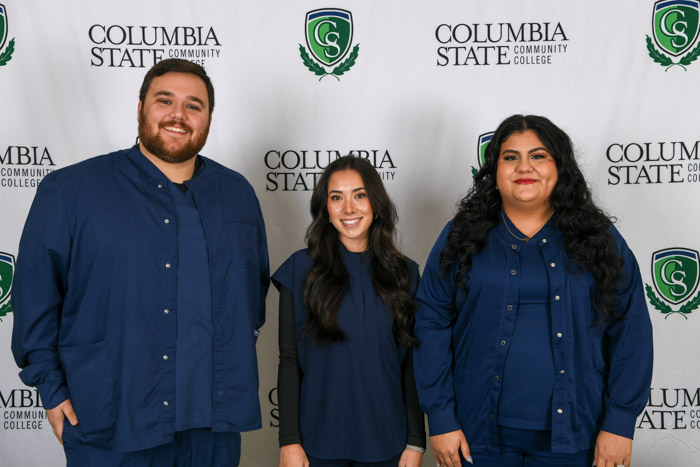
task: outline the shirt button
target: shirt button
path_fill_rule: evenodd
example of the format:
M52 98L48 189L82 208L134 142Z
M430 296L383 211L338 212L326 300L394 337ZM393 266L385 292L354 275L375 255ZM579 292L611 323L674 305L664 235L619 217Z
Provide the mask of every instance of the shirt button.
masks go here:
M558 300L556 301L560 300L560 296L558 295L556 295L555 298L555 300Z
M557 409L557 413L562 414L563 412L563 410L561 409Z
M165 266L167 269L171 268L171 264L170 263L166 263Z
M497 374L495 377L494 375L494 379L497 383L500 379L498 375Z
M494 414L490 414L490 419L494 419L495 417L495 415Z
M506 341L505 340L501 340L500 343L501 346L505 346L506 345Z
M168 401L164 401L163 404L164 406L168 406L169 405Z
M547 239L545 238L543 239L542 240L543 245L545 243L547 243Z
M218 395L221 396L223 396L224 392L223 394L223 391L218 391Z
M561 374L564 374L565 372L564 368L563 370L562 368L560 371Z
M168 355L163 355L163 360L168 360L169 356L168 358Z
M550 265L553 269L556 265L553 261Z
M517 271L516 270L512 270L510 271L511 275L516 275L517 273Z
M170 313L170 310L168 309L164 309L163 311L166 315Z
M562 336L562 333L560 332L559 332L555 335L559 338L563 337Z
M171 223L170 222L170 220L166 218L165 220L164 218L164 223L167 224Z
M513 306L511 305L507 305L507 310L509 310L509 311L513 309Z
M515 250L517 249L517 245L513 244L512 243L511 247L514 251Z
M163 189L163 185L161 184L157 184L157 188L161 189L162 187Z

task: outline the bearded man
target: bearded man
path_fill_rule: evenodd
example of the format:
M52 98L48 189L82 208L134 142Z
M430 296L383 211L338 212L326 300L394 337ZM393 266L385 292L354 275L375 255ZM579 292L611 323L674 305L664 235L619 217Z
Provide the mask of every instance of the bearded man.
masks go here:
M214 106L214 89L203 67L185 60L169 59L156 64L145 76L138 101L139 143L132 148L89 159L47 175L39 186L22 234L13 288L14 318L12 348L23 382L38 389L55 435L64 446L68 466L237 466L240 458L240 432L261 427L255 342L265 315L264 302L269 282L268 254L262 213L252 186L239 174L197 154L206 142Z

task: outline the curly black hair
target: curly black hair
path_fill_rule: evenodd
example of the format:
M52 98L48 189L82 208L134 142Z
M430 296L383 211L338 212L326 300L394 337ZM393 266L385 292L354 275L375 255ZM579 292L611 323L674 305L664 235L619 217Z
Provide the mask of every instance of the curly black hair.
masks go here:
M557 227L563 233L565 249L572 260L568 267L571 272L590 271L596 279L595 310L599 315L595 318L605 322L620 316L613 312L615 303L615 290L622 278L622 260L619 255L610 230L613 221L594 203L589 189L575 158L572 142L568 135L545 117L532 115L512 115L500 124L486 149L484 164L475 177L473 186L459 204L457 213L454 218L454 225L440 259L441 271L443 276L457 260L456 283L463 289L467 290L461 279L472 266L471 256L483 250L487 234L498 224L502 205L501 196L496 186L496 177L499 155L502 143L511 135L529 130L534 131L556 161L558 179L549 200Z
M362 178L375 217L369 229L368 250L371 256L373 288L394 315L393 331L396 342L411 348L417 341L411 334L414 320L414 301L409 293L410 273L408 260L397 248L394 241L397 212L385 189L377 171L367 159L344 155L328 165L319 179L312 194L310 206L312 221L306 232L306 239L309 255L314 264L303 281L303 299L308 315L302 331L302 337L308 337L316 345L343 340L345 336L338 324L337 317L340 302L349 285L349 276L342 256L338 231L329 221L327 206L329 181L334 172L348 170L356 171Z

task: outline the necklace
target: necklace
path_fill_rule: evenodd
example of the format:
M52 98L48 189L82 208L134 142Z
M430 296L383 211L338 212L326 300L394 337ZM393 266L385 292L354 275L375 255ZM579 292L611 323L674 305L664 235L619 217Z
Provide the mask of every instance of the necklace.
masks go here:
M503 221L509 233L515 238L521 241L527 242L529 241L531 237L524 236L526 237L523 238L519 237L512 232L508 225L508 223L505 217L504 210L501 211ZM552 211L542 225L546 224L548 222L551 217L553 213L553 211Z
M504 223L509 233L515 238L521 241L528 242L530 238L530 237L525 236L527 237L522 238L517 236L513 233L509 227L504 214L504 213L503 209L501 212L503 220Z

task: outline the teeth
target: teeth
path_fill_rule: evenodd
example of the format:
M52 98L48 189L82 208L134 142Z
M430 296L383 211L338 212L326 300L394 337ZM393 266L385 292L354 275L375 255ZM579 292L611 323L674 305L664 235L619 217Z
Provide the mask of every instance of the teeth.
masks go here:
M358 224L360 220L361 219L355 219L351 220L341 220L342 223L347 226L353 226Z
M175 127L163 127L167 130L177 132L183 134L187 132L183 129Z

